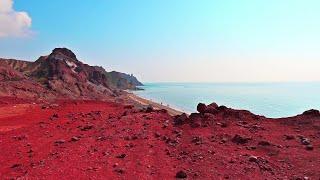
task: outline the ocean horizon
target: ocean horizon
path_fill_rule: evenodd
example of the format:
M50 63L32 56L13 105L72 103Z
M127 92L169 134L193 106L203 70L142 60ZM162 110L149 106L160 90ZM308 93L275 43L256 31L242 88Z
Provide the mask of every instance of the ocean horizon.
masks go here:
M231 108L248 110L256 114L262 115L271 118L287 117L294 116L310 109L320 109L320 82L301 82L269 83L175 83L172 82L168 83L160 82L162 83L145 83L142 91L134 91L133 93L146 99L154 101L188 113L196 112L196 107L199 102L202 102L208 104L214 102L220 105L224 105Z

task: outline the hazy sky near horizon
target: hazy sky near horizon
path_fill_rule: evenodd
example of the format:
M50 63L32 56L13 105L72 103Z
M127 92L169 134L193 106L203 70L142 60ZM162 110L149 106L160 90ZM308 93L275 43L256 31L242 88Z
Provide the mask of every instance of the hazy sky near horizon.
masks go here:
M106 0L57 0L53 1L25 0L0 0L0 57L24 59L35 61L40 55L49 54L54 47L67 47L74 51L83 62L93 65L101 65L108 71L115 70L134 74L144 82L172 81L177 82L248 82L303 81L320 81L320 1L316 0L211 0Z

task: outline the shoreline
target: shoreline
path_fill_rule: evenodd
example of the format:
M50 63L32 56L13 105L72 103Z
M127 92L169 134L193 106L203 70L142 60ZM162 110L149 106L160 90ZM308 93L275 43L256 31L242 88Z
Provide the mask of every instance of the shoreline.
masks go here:
M175 109L173 108L151 100L146 99L135 94L131 92L127 92L127 96L128 98L136 103L141 104L139 105L146 106L151 105L153 108L158 110L163 109L167 110L170 115L173 116L180 115L184 113L188 114L187 113L182 111L182 110Z

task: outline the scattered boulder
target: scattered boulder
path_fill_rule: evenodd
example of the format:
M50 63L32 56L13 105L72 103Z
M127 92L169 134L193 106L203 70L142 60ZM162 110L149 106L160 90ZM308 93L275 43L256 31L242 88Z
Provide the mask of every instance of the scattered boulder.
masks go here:
M123 116L127 116L128 112L126 111L124 111L122 115Z
M303 113L303 115L314 116L320 116L320 114L319 110L311 109L312 110L308 110Z
M215 114L218 112L217 108L219 107L216 103L212 103L208 105L205 111L206 113Z
M86 131L89 130L93 128L93 125L86 125L82 127L80 127L81 132L82 131Z
M64 139L59 139L61 140L57 140L56 139L55 144L62 144L66 142Z
M153 106L149 105L146 109L145 111L146 113L150 113L154 111L154 110Z
M288 140L292 140L296 138L292 135L284 135L285 139Z
M176 178L183 179L187 178L187 176L186 172L185 172L181 170L182 171L178 171L176 174Z
M314 149L312 145L311 144L307 144L309 145L305 145L307 146L304 148L307 148L305 149L310 151Z
M228 127L228 124L225 122L221 122L220 125L223 129L224 128Z
M169 125L169 120L166 120L163 124L162 128L167 128Z
M75 136L71 138L71 141L75 142L81 140L77 137Z
M109 156L111 154L109 152L105 151L101 153L104 155L102 156Z
M124 174L125 173L124 169L120 168L116 168L114 171L120 174Z
M206 112L207 106L203 103L199 103L197 106L197 111L202 114L204 114Z
M210 108L214 108L215 109L219 107L218 104L217 104L213 102L213 103L210 104L206 107Z
M50 118L50 120L54 120L59 118L58 114L53 114Z
M228 139L227 137L222 137L220 143L221 141L221 144L225 143L229 140Z
M301 144L306 145L310 145L311 141L310 143L310 139L303 137L301 137Z
M197 145L203 144L202 143L202 138L197 136L195 138L194 136L191 142L196 144Z
M218 105L216 103L212 103L209 105L208 106L203 103L199 103L197 106L197 111L201 114L209 113L212 114L216 114L218 112L217 107L218 109Z
M159 132L155 132L154 136L157 138L161 137L161 134Z
M14 164L9 168L18 168L22 166L22 164Z
M217 107L216 109L219 111L226 111L228 108L227 107L222 105L222 106Z
M258 161L258 157L256 156L249 156L249 159L247 159L251 162L257 162Z
M184 113L183 114L175 116L174 119L174 121L173 121L176 126L185 124L188 120L188 116Z
M270 146L272 144L267 141L261 141L257 143L259 144L257 145L264 146Z
M251 139L249 138L243 137L237 134L238 135L236 135L232 138L232 142L238 144L244 144L249 143L247 142Z
M124 154L117 155L116 158L122 159L126 157L126 154L122 153Z

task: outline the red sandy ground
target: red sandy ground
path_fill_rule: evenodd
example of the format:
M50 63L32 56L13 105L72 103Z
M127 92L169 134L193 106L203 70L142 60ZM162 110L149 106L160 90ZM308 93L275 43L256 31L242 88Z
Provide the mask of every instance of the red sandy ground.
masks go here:
M214 115L201 115L201 127L192 127L189 122L182 125L173 125L173 117L162 111L147 112L111 102L85 101L59 101L49 104L22 100L11 98L0 98L0 179L20 178L25 179L174 179L178 171L183 170L189 179L320 179L320 116L304 115L291 118L274 120L254 116L245 112L232 110L228 111L221 111ZM313 146L313 150L307 150L305 145L301 144L301 137L308 138ZM235 135L249 139L243 144L233 140Z

